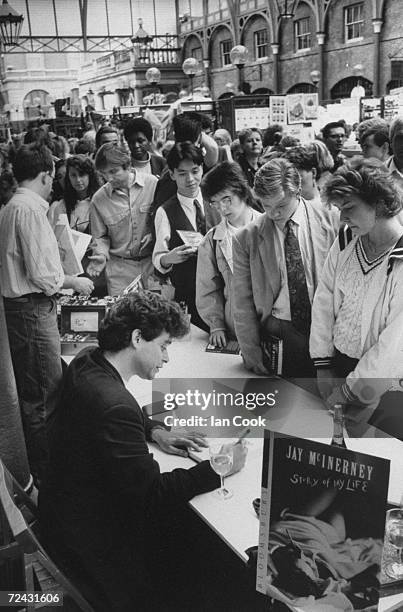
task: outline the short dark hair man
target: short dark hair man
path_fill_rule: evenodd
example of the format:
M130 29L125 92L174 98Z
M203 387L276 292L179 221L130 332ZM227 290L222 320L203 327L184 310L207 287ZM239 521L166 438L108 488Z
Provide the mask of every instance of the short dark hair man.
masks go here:
M168 275L175 289L175 301L186 303L193 323L203 329L209 331L197 312L195 301L197 256L197 249L183 241L178 231L206 233L206 220L202 195L200 189L200 184L203 173L203 158L200 148L189 142L175 144L169 153L167 158L170 175L177 188L177 192L157 209L155 219L155 231L156 239L153 254L153 264L160 273Z
M189 470L181 469L162 474L146 443L153 440L167 452L185 455L185 451L174 448L177 443L196 450L205 443L200 435L170 432L144 415L135 399L125 387L125 381L134 375L151 380L168 360L168 347L173 339L183 336L189 328L178 305L149 292L140 292L121 299L109 310L101 325L98 336L99 347L83 351L71 362L66 375L59 415L52 442L49 477L41 491L39 500L43 527L53 542L70 553L71 559L93 579L104 605L95 609L119 612L163 609L153 601L153 596L166 597L158 588L161 577L157 570L151 576L149 562L158 563L159 550L164 548L168 534L155 533L160 516L172 516L171 525L182 504L196 495L217 488L220 481L206 460ZM235 448L233 473L243 467L246 455L245 449Z
M114 127L107 125L100 127L96 133L95 138L95 146L97 151L103 144L111 142L115 143L117 146L119 143L119 133Z
M129 120L124 127L124 136L130 150L132 157L132 166L138 171L155 175L158 179L166 166L166 162L164 158L151 152L151 147L153 136L153 130L151 124L145 119L141 117L137 117Z
M193 112L174 116L172 123L174 132L175 143L179 143L187 141L191 142L200 148L203 154L203 170L207 171L218 163L219 152L218 145L211 136L203 132L202 127L203 122L201 113ZM159 180L156 188L153 205L153 212L155 213L156 209L176 193L176 185L169 173L168 169L166 169Z
M71 288L82 294L91 294L94 285L89 278L64 276L56 238L47 218L48 204L47 200L51 192L54 173L54 165L51 151L44 145L34 143L22 146L18 151L13 167L15 177L19 185L14 195L2 210L0 217L0 285L4 303L9 340L30 466L35 481L38 485L45 471L48 458L47 429L56 408L58 389L61 379L60 337L58 332L55 295L62 287Z
M386 162L390 155L389 127L386 121L380 118L372 118L374 119L363 120L358 126L358 139L361 146L364 158L376 158L383 162Z
M324 141L330 152L334 160L335 166L334 164L333 172L344 163L345 159L342 154L342 150L346 137L346 131L344 121L339 121L337 122L330 122L323 127L322 132Z

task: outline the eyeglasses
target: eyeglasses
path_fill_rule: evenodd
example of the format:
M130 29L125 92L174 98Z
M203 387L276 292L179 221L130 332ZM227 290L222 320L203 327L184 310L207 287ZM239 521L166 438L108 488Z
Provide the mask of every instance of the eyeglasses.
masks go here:
M223 198L217 201L210 201L209 203L211 207L216 208L224 207L226 208L230 206L231 206L232 202L231 196L224 196Z

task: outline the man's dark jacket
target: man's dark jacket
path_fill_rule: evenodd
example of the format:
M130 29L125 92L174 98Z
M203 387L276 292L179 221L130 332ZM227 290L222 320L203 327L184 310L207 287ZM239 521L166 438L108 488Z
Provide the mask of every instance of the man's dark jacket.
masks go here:
M126 388L118 372L104 357L99 348L86 349L72 361L66 373L57 423L52 433L50 468L48 476L40 492L39 502L43 528L54 542L60 542L76 555L98 584L103 584L111 599L115 597L113 590L120 591L120 579L125 585L129 579L138 591L148 580L144 559L145 552L150 544L152 526L159 511L169 513L175 511L175 505L218 486L219 480L206 461L187 470L181 469L162 474L147 445L154 423L145 416L133 396Z

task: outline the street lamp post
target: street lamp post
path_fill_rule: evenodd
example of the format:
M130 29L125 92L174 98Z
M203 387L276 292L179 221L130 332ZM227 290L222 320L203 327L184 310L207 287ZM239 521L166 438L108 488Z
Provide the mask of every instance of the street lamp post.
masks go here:
M185 60L182 65L182 69L184 73L190 79L191 96L193 100L193 80L195 76L199 69L199 63L197 59L193 57L190 57Z
M8 3L7 0L4 0L0 8L0 43L4 46L13 46L17 44L19 39L23 21L24 19L23 15L18 14Z
M156 102L156 93L160 91L158 86L160 82L161 78L161 74L160 70L156 67L151 67L146 71L145 76L146 79L149 84L154 88L153 93L153 99L154 105Z
M318 99L319 97L319 90L318 85L320 81L320 71L318 70L312 70L310 73L310 77L311 81L315 87L318 94ZM318 100L319 102L320 104L320 100Z
M238 84L240 93L243 89L244 78L243 69L248 57L248 50L245 46L241 45L236 45L231 49L230 54L231 63L237 67L238 71Z
M139 28L131 40L137 52L137 57L140 63L148 63L150 60L150 46L153 40L153 36L150 36L143 28L143 22L142 18L138 18Z
M277 7L278 11L278 15L279 19L290 19L294 17L294 10L295 0L276 0Z
M352 90L350 94L351 99L352 98L358 98L365 97L365 90L361 83L361 78L363 74L364 69L362 64L357 64L353 66L353 73L357 78L356 84L355 86Z

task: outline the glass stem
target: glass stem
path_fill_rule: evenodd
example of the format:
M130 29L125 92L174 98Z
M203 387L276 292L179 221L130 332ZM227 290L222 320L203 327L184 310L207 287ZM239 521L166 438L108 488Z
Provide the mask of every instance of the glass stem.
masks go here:
M224 488L224 476L222 475L220 475L221 485L221 490L224 494L225 489Z

